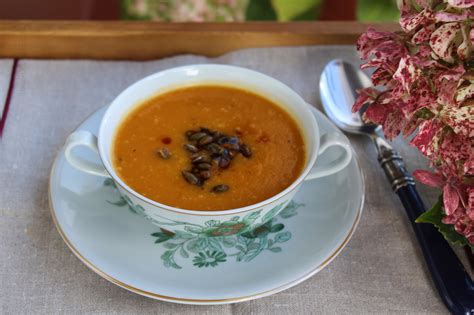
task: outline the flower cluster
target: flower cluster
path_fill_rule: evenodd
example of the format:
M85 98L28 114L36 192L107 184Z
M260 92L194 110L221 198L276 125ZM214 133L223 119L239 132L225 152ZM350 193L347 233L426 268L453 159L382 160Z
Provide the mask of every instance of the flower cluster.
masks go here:
M137 19L149 19L159 21L190 22L218 21L222 22L237 21L244 21L245 9L249 0L181 0L177 1L173 0L128 0L123 3L128 15Z
M428 185L442 188L444 212L443 223L454 227L455 231L464 237L470 245L474 245L474 54L474 29L472 25L474 18L474 0L398 0L399 8L401 12L400 24L403 31L393 33L389 32L379 32L371 28L358 39L357 48L361 58L368 61L361 68L375 67L372 77L373 84L385 86L383 91L373 88L362 89L352 111L359 111L364 105L364 119L382 125L387 138L392 139L401 133L406 137L414 135L409 144L416 146L429 160L435 172L418 170L413 175L421 182Z

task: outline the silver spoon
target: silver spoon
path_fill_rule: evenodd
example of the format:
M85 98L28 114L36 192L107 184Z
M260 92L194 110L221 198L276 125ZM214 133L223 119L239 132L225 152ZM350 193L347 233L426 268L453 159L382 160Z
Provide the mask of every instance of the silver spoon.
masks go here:
M361 134L369 136L377 147L378 160L392 186L393 191L397 193L406 211L423 252L427 264L439 293L448 309L455 314L474 314L474 283L447 242L442 236L432 225L415 223L415 219L426 210L416 189L414 180L406 169L404 161L401 157L380 134L380 126L367 124L362 121L360 113L352 113L351 109L357 97L356 90L371 86L371 81L364 72L347 62L340 60L333 60L327 64L320 78L320 93L323 107L328 117L340 128L349 133Z

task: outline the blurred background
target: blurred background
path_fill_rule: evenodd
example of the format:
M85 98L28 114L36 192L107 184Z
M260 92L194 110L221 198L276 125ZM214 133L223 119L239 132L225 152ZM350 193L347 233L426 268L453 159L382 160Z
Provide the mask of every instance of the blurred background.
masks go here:
M149 20L169 22L224 22L261 21L268 20L272 21L325 20L357 20L365 22L396 21L399 16L395 0L0 0L0 19L32 19L95 20Z

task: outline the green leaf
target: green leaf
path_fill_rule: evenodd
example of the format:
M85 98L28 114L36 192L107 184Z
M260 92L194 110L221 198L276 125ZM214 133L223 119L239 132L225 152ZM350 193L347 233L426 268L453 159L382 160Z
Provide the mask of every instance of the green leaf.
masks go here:
M283 232L281 232L276 235L275 238L275 242L278 243L282 243L288 241L290 238L291 240L291 232L287 231Z
M253 238L255 237L251 238L247 238L247 237L243 235L247 233L245 233L237 236L237 240L238 242L247 246L254 241Z
M179 245L175 243L166 243L162 245L164 246L164 247L169 249L173 249L177 247Z
M252 221L252 222L254 221L260 216L261 210L260 210L253 212L246 215L243 219L243 221Z
M235 246L236 242L235 238L231 237L224 237L223 241L223 245L226 247L230 248Z
M284 227L284 225L280 223L278 224L273 225L270 229L270 232L275 233L281 231Z
M140 213L145 213L145 212L144 208L140 205L135 205L135 212Z
M175 262L174 257L174 251L172 250L167 250L169 251L165 251L161 256L161 260L162 258L165 267L171 267L177 269L181 269L181 266L180 266Z
M208 247L209 243L208 239L206 238L200 238L197 243L197 246L201 249L199 250L204 250Z
M119 199L121 200L114 202L108 201L106 201L110 204L121 207L127 205L127 202L123 199Z
M282 250L281 247L273 247L268 249L271 251L276 253L279 252L283 251Z
M177 230L175 234L175 238L186 239L190 239L192 238L196 236L194 235L193 234Z
M359 0L357 10L357 18L359 21L366 22L391 21L396 21L400 18L400 13L397 7L396 1L392 0L379 0L375 1L371 0Z
M267 227L263 226L260 227L256 229L252 232L255 237L261 238L267 236L270 232L270 231Z
M185 230L191 233L199 234L201 233L203 229L199 227L189 226L185 226L184 229Z
M286 219L291 217L298 214L296 210L302 206L304 206L304 204L295 202L296 201L290 201L290 203L278 214L281 218Z
M254 231L249 231L251 232L246 232L239 235L239 237L245 238L248 239L252 239L258 237L252 232ZM238 242L239 240L240 242L245 244L246 243L238 238Z
M250 244L247 249L247 251L250 251L255 250L259 248L259 244L255 243L251 244Z
M189 256L189 255L184 248L185 247L181 247L179 253L180 251L180 255L184 258L188 258Z
M425 212L416 219L415 223L430 223L434 225L444 237L448 241L453 245L462 246L468 245L472 248L474 247L469 244L465 237L457 233L452 225L443 224L442 219L445 215L442 207L443 203L442 197L441 195L438 201L430 210Z
M161 243L166 241L174 237L172 235L168 235L162 232L157 232L150 234L153 236L158 238L155 241L155 243Z
M288 21L292 20L298 16L311 10L315 12L315 7L321 4L321 0L271 0L272 5L277 15L278 21Z
M166 234L162 232L154 232L156 233L152 233L151 236L157 237L166 236Z
M199 239L193 239L188 242L186 246L187 250L193 253L198 253L200 249L199 246L198 241L199 243Z
M223 250L219 242L220 241L218 241L213 238L209 238L209 248L216 251L223 251Z
M257 20L276 20L277 18L276 14L273 8L270 0L250 0L247 7L246 12L246 21Z
M283 205L281 204L274 207L268 212L263 216L262 221L263 222L267 222L269 221L279 212Z
M110 178L106 178L103 183L104 186L115 186L115 185L114 181Z
M268 248L272 247L272 246L274 242L272 239L269 239L268 242L267 247L268 245Z

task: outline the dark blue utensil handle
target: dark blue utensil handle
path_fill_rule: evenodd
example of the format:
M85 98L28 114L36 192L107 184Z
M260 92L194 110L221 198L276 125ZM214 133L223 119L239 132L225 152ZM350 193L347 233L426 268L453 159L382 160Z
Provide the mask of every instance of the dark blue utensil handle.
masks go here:
M408 216L420 245L433 280L443 301L450 312L454 314L474 314L474 283L458 258L448 243L432 224L415 223L416 218L425 211L424 205L416 189L413 179L408 172L402 159L395 150L385 150L380 153L379 161L392 185L392 187L399 197L403 205Z

